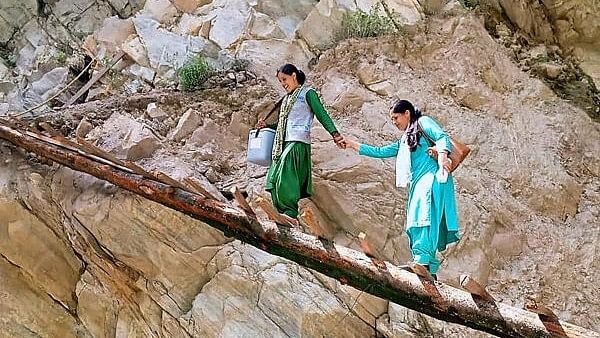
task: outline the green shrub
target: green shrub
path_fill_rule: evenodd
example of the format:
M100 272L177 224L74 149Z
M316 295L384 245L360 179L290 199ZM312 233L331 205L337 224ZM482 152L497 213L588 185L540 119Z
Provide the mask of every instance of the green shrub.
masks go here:
M245 59L237 59L237 58L233 61L232 66L232 70L237 71L245 71L247 70L250 63L249 60Z
M56 56L56 61L60 64L65 64L67 60L67 55L64 51L60 50L56 53L55 58Z
M206 60L201 56L195 56L183 65L178 71L178 75L179 81L183 89L187 91L191 91L198 88L202 84L216 73L215 68Z
M473 9L479 5L479 0L459 0L459 1L465 8L469 9Z
M393 33L397 31L391 18L386 15L379 14L378 7L374 7L369 13L363 11L349 12L344 14L339 35L339 39L374 37Z
M4 47L5 46L0 46L0 58L6 66L10 68L15 68L16 66L16 57L9 49Z

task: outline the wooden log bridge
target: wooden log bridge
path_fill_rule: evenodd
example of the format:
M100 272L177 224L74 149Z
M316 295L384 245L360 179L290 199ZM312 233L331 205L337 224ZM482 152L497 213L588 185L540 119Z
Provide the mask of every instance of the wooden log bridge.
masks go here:
M0 120L0 137L26 150L81 172L87 173L134 193L183 213L223 231L225 235L233 237L275 255L289 259L303 266L320 272L363 291L441 320L460 324L501 337L600 337L598 333L557 319L544 311L531 311L510 306L496 301L472 282L462 277L463 284L472 290L468 292L442 283L433 281L380 260L289 227L278 227L272 222L258 220L250 210L244 210L224 202L152 179L152 175L145 175L104 159L100 162L96 157L59 142L50 142L42 135L37 135L31 131L23 131ZM243 205L243 209L248 209L249 205Z

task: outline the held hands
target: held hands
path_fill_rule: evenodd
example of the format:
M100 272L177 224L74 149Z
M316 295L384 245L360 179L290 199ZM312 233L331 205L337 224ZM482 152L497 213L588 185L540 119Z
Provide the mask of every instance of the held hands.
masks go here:
M341 149L346 149L346 142L344 138L339 132L336 132L332 134L333 138L333 140L338 148Z
M357 152L359 151L360 143L359 143L356 141L348 138L344 138L343 140L346 146L344 149L348 149L349 148L354 150Z

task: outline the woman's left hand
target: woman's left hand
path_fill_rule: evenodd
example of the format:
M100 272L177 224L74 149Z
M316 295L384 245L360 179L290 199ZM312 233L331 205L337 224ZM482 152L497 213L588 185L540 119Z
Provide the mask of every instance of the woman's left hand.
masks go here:
M448 157L447 157L444 163L444 169L449 173L450 173L452 166L452 162L450 158Z
M438 163L442 165L443 165L444 169L449 173L452 165L452 162L447 153L442 151L438 153L438 157L441 157L438 159Z

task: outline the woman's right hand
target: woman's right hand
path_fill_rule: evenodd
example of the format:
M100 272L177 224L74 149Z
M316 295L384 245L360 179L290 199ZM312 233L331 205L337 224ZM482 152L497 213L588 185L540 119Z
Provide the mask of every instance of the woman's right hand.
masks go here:
M264 119L259 119L255 127L255 128L260 129L267 127L266 123Z

